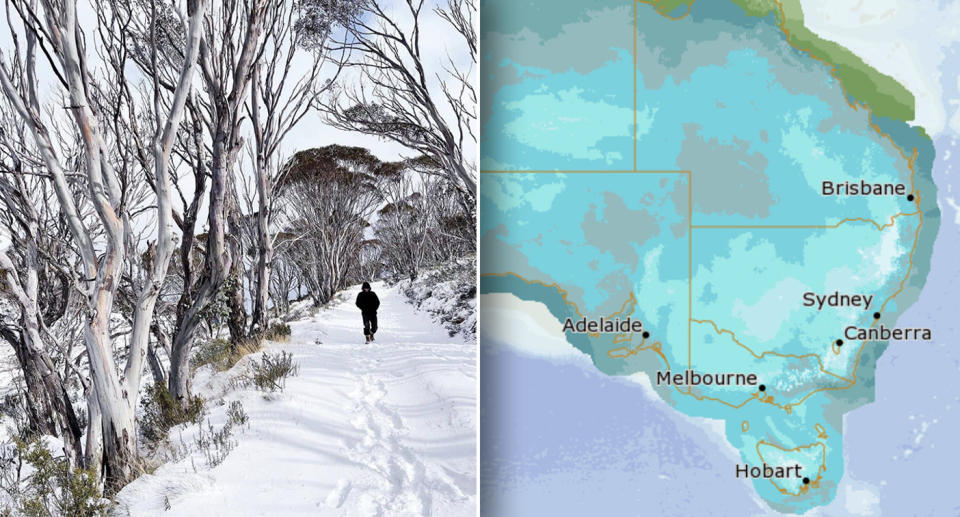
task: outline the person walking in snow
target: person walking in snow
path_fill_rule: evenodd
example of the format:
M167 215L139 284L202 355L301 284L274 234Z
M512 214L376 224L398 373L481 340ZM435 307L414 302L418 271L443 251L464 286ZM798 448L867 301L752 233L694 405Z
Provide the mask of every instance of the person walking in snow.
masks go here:
M356 306L361 310L364 327L364 334L366 338L366 343L374 342L374 335L377 330L377 309L379 308L380 302L375 292L373 292L369 283L364 281L361 292L357 295Z

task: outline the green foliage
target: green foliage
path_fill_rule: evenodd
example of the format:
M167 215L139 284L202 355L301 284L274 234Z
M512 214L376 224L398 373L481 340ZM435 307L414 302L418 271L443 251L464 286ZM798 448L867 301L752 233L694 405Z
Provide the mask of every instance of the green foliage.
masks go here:
M229 358L232 352L231 342L225 339L213 339L211 340L198 343L195 349L191 365L195 369L199 368L206 365L211 365L218 371L223 371L229 368Z
M237 344L224 339L215 339L198 344L194 353L192 364L194 370L206 365L211 365L218 371L225 371L231 369L243 356L260 351L261 341L258 337L252 337ZM285 326L289 336L289 326Z
M88 469L71 469L67 459L54 457L39 438L28 441L16 439L17 454L33 470L29 476L23 479L17 494L13 494L14 507L4 509L3 515L31 517L57 517L61 516L82 517L105 516L110 508L110 502L102 497L95 472Z
M299 371L299 365L293 362L293 354L284 351L280 353L272 355L267 353L263 354L261 361L253 361L251 365L251 374L250 381L258 390L267 392L282 391L285 389L286 378L298 375Z
M211 329L216 328L218 324L227 320L230 314L229 293L233 292L241 284L236 274L231 274L224 281L211 301L200 311L199 316L201 320Z
M185 406L173 397L163 384L154 384L148 388L146 396L142 398L141 403L143 414L140 420L140 429L143 436L149 443L158 443L166 438L170 429L177 425L189 422L194 423L200 423L206 413L203 399L198 396L192 397Z
M335 28L351 26L361 15L364 11L365 2L361 0L300 0L295 3L298 14L293 29L297 37L297 44L305 49L315 50L324 46Z
M288 323L279 322L272 325L263 332L263 339L271 341L288 341L292 331Z

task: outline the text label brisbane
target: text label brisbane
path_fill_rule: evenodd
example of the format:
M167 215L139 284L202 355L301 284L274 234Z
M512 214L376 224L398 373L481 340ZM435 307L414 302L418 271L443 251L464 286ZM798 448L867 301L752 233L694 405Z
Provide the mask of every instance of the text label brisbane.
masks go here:
M872 183L862 180L855 182L846 181L842 182L821 181L821 195L826 196L832 195L843 196L901 196L907 193L907 186L901 183Z

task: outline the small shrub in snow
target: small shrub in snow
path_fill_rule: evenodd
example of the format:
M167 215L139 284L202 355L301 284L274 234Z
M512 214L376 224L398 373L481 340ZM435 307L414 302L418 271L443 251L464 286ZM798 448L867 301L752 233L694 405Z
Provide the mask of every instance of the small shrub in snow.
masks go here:
M240 359L247 355L261 351L262 340L256 337L251 337L234 346L233 348L233 352L229 359L228 365L223 371L233 367Z
M146 396L142 398L141 403L143 413L140 419L141 434L149 443L158 443L166 438L169 431L174 426L188 422L195 423L201 422L206 412L203 399L198 396L192 397L184 407L169 392L163 384L154 384L147 388Z
M29 475L23 478L17 479L14 486L5 488L13 504L3 509L2 514L6 516L44 517L63 516L89 517L106 515L111 505L109 501L102 498L94 472L86 469L71 469L67 460L61 457L55 457L38 437L27 442L16 438L17 473L29 471ZM24 462L29 469L22 469Z
M240 400L231 402L227 410L228 423L229 422L234 425L240 426L246 425L249 421L249 417L246 413Z
M272 325L263 332L263 339L271 341L280 342L288 341L292 333L290 325L282 322L279 322Z
M202 425L194 441L198 450L204 453L207 466L211 468L217 466L223 462L229 454L237 445L237 441L232 438L233 426L229 421L222 428L217 430L208 419L206 431Z
M287 377L296 376L299 372L299 365L293 362L293 354L284 351L278 354L264 353L260 361L253 361L251 365L251 372L250 381L258 390L267 392L284 391Z
M231 346L229 341L225 339L213 339L208 341L203 341L197 344L195 352L191 363L194 369L207 365L212 365L216 370L221 371L228 368L224 368L228 361L231 354Z
M211 365L218 371L225 371L231 369L243 356L260 351L261 340L255 336L238 343L233 343L225 339L216 339L199 343L193 357L192 364L194 369L207 365Z
M233 449L239 444L233 437L234 430L247 424L249 419L240 401L232 401L227 410L227 420L223 427L217 430L208 419L206 429L201 425L195 441L198 450L204 453L207 466L211 468L221 464Z

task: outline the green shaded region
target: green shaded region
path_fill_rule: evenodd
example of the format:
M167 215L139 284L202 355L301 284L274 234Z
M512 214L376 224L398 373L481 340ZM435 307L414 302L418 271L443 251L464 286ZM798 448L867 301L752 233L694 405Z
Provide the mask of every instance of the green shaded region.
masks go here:
M915 119L915 99L911 92L893 78L883 74L866 63L855 54L838 43L821 38L805 26L800 0L730 0L751 16L762 17L774 13L781 28L785 30L789 44L809 53L813 57L833 67L835 76L843 85L845 92L856 101L867 105L875 115L901 121L909 121ZM684 9L690 9L695 0L652 0L651 4L662 14L669 14Z
M775 0L732 0L734 4L738 5L749 16L764 17L777 8Z
M843 84L847 93L855 99L868 105L875 115L903 121L913 120L915 113L915 101L913 95L903 86L891 77L883 74L868 65L852 52L837 43L825 40L810 31L805 25L800 0L788 0L781 3L785 20L781 20L782 26L788 33L788 42L801 49L808 51L814 57L833 65L836 71L835 75Z
M655 0L651 1L643 1L643 3L648 3L655 6L656 10L660 13L670 18L678 18L683 16L688 13L693 0Z

